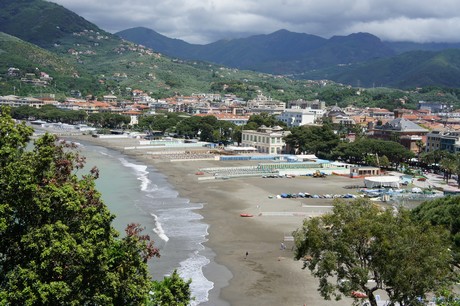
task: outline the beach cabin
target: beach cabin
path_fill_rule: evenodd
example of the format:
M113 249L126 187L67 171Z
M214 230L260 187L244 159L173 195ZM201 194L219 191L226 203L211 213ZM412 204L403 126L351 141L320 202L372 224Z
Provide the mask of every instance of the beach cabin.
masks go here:
M368 176L377 176L381 174L381 172L380 168L376 167L366 167L352 166L350 169L350 177L352 178Z

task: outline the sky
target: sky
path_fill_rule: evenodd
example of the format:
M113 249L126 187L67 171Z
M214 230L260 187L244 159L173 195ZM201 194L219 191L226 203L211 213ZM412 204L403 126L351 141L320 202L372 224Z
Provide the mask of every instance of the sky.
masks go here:
M311 34L327 38L336 35L346 35L359 32L367 32L375 35L385 41L442 42L460 42L460 0L284 0L77 0L49 0L67 8L106 31L112 33L139 26L149 28L171 38L181 39L190 43L205 44L219 40L246 37L259 34L267 34L283 29L294 32Z

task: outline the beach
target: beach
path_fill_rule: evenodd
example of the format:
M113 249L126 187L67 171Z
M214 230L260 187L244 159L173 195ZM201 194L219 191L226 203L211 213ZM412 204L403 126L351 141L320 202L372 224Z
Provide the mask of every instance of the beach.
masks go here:
M335 176L323 178L304 177L286 178L271 178L253 177L203 180L197 173L201 168L237 166L243 162L221 162L216 160L184 161L176 161L154 158L144 149L124 149L139 143L136 139L108 140L84 136L72 136L71 140L91 143L116 150L142 164L150 165L166 176L167 180L177 190L181 197L190 199L190 203L201 203L203 207L196 212L204 217L201 221L209 226L207 240L204 245L214 257L211 262L203 267L204 276L213 283L213 288L209 292L209 300L199 305L351 305L352 299L344 299L340 301L324 301L317 291L318 281L312 277L309 271L302 269L302 262L294 260L293 243L290 238L293 231L301 226L303 219L329 210L333 199L277 198L277 194L307 192L314 194L343 194L357 192L344 187L357 183L351 179ZM241 217L241 212L254 216L245 218Z

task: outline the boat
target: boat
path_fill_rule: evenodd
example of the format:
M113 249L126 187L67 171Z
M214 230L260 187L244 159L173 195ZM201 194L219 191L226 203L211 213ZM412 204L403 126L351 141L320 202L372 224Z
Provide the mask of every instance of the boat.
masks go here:
M352 291L351 293L352 297L359 298L365 298L369 297L363 292L357 291Z
M248 213L241 213L240 216L243 217L253 217L253 215Z

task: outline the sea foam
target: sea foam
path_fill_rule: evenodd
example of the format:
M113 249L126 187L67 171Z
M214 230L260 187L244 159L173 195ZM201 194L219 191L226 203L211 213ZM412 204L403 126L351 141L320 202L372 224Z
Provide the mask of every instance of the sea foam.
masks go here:
M158 218L155 214L151 213L151 216L154 217L155 223L155 227L153 230L160 238L166 242L169 241L169 238L165 233L160 222L159 223Z

